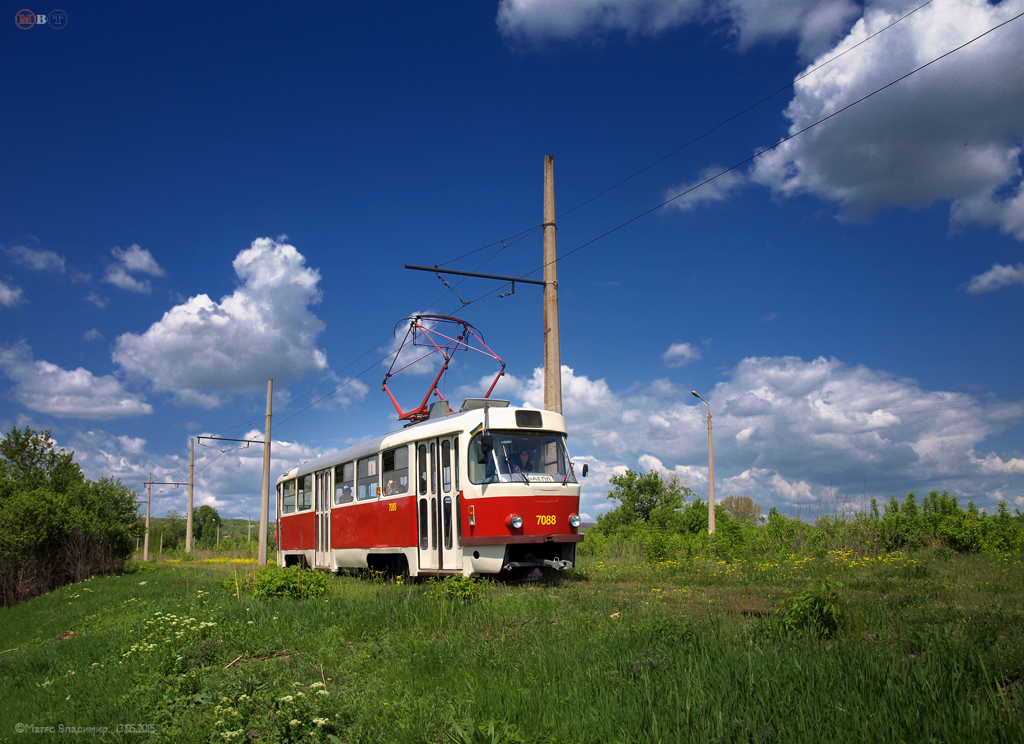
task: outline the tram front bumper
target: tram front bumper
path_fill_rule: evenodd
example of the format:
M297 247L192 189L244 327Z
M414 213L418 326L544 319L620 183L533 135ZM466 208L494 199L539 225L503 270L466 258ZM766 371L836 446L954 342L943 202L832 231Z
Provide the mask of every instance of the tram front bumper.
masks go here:
M507 563L503 566L502 570L511 570L525 568L549 568L560 571L572 569L574 564L571 561L558 559L540 559L528 554L522 561L515 561Z

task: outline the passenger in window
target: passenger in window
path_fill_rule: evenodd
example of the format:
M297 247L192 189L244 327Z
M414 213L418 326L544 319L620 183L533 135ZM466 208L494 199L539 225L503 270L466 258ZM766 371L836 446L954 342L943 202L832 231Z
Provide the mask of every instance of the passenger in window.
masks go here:
M385 495L388 496L395 495L398 491L394 479L389 478L387 481L385 491Z

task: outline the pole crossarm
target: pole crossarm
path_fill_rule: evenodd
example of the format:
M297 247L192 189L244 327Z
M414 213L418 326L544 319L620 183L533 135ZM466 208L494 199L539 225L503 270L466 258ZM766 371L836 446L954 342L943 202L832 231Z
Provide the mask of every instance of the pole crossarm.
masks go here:
M237 439L208 436L197 436L196 438L201 444L203 439L214 441L226 441L250 443L266 444L264 440Z
M149 481L142 485L148 486L157 485L189 485L189 482L157 482Z
M511 282L518 282L536 285L545 286L544 280L536 280L514 277L444 269L436 266L432 267L421 266L405 264L404 268L413 270L428 271L426 272L449 274Z

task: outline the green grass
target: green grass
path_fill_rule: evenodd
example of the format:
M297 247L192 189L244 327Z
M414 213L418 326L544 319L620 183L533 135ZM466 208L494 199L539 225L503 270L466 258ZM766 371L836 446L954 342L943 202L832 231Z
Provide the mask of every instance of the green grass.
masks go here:
M316 599L258 598L234 589L234 573L250 570L243 564L194 562L149 567L123 576L94 578L3 611L0 617L0 741L69 740L56 727L108 727L104 741L245 742L249 731L259 732L259 741L431 742L1021 742L1024 738L1024 572L1019 558L895 556L869 561L834 552L822 558L728 563L699 560L645 564L590 560L565 577L536 585L438 588L336 576L324 596ZM776 610L824 582L838 586L840 627L836 633L787 632ZM17 734L16 724L56 728L53 734Z

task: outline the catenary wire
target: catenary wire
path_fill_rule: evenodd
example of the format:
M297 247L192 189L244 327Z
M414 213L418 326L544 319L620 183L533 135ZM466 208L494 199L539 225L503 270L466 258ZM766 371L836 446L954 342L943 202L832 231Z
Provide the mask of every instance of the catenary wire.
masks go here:
M612 234L645 217L688 194L776 149L782 145L908 78L924 69L961 50L1002 27L1024 16L1022 12L981 33L969 40L921 65L867 94L847 104L824 117L783 138L773 145L769 146L701 181L673 196L583 243L556 258L553 263L557 263ZM543 264L518 278L525 278L543 270L547 264ZM495 292L492 290L469 302L470 305L490 296ZM497 289L502 289L511 283L504 283Z
M828 115L781 139L775 144L762 149L753 155L738 162L730 167L724 169L714 175L699 182L670 198L665 200L653 207L642 212L612 228L579 245L558 257L555 262L561 261L606 237L611 235L684 196L710 183L720 177L739 168L776 149L787 142L801 135L823 123L841 114L862 102L895 85L928 67L963 49L999 29L1019 19L1024 15L1024 11L998 24L963 43L904 74L884 85L834 111ZM278 426L282 425L308 410L353 382L367 373L393 354L388 353L363 370L312 403L301 409L279 423ZM496 241L469 252L457 258L435 265L440 267L460 259L501 242ZM497 290L493 289L468 302L463 302L462 307L466 307L481 301L494 295ZM928 4L933 0L929 0L885 28L889 28ZM512 236L521 239L534 230L539 229L538 224ZM379 348L380 343L365 352L359 357L343 369L347 369L360 359L371 353L374 349ZM526 278L542 270L546 265L542 265L519 278ZM946 410L963 406L949 406L947 407L939 407L930 410ZM668 156L664 157L633 175L637 175ZM445 291L435 302L440 301L449 292ZM811 74L824 66L827 62L806 74ZM511 284L507 282L499 286L499 290ZM787 86L768 97L769 98L791 86ZM860 43L862 44L882 31L880 31ZM572 211L584 205L580 204L568 211ZM315 391L325 383L321 383L312 390ZM614 185L601 194L603 194L615 187ZM621 184L633 176L621 180ZM985 405L985 402L980 402L974 405ZM675 152L691 143L679 147ZM248 423L258 419L252 418ZM877 407L869 410L878 410ZM587 201L592 201L596 196ZM499 251L504 250L505 245ZM762 101L753 106L759 105ZM989 398L983 400L993 400Z
M739 117L794 86L798 82L812 75L886 31L933 2L933 0L926 1L846 50L798 76L791 82L710 128L704 132L609 187L560 214L558 218L563 217L604 195L700 140ZM489 243L451 259L434 265L443 274L441 268L493 246L502 246L473 270L477 271L508 247L542 228L538 223L506 238ZM590 242L595 242L653 211L728 172L745 164L755 158L751 158L699 183L690 189L602 235ZM452 284L446 283L446 291L431 304L437 304L450 292L459 302L459 309L467 307L493 294L488 292L473 300L465 301L456 291L469 277L465 277ZM313 393L332 379L339 379L342 372L389 340L385 338L337 373L297 398L298 401ZM755 156L768 152L786 141L782 140L774 146L762 151ZM259 418L253 419L224 431L248 425ZM564 258L589 244L585 244L558 258ZM324 398L320 398L302 411L307 410ZM510 285L504 283L499 289ZM537 270L523 276L528 277Z
M926 1L844 51L795 77L792 81L711 127L703 132L636 171L556 216L556 220L560 219L596 200L706 137L740 117L765 103L782 93L793 88L798 82L814 74L875 38L933 2L933 0ZM498 240L468 252L460 256L435 265L439 267L452 263L503 241ZM514 238L520 238L542 227L541 225L535 225L503 240L510 241Z

